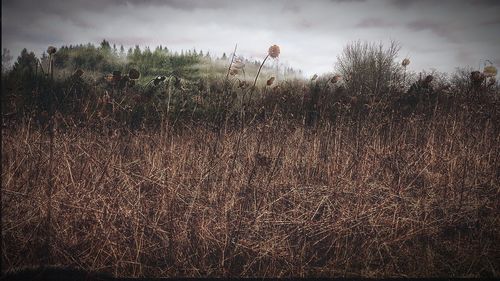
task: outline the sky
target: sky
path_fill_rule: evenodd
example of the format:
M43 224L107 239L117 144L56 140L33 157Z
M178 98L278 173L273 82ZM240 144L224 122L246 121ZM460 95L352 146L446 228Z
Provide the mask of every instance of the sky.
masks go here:
M335 64L345 45L357 40L386 44L393 40L398 41L402 48L399 54L400 60L408 56L412 62L407 69L417 72L434 69L438 71L451 72L457 67L471 66L477 69L488 61L500 66L500 0L319 0L315 1L281 0L254 1L221 0L44 0L1 0L2 48L7 48L15 58L24 47L39 55L50 45L56 46L85 43L99 44L103 39L127 47L135 45L154 47L161 44L174 51L193 49L207 51L218 56L231 53L238 43L237 55L250 59L263 60L270 45L277 44L281 49L279 62L301 70L307 75L334 72Z

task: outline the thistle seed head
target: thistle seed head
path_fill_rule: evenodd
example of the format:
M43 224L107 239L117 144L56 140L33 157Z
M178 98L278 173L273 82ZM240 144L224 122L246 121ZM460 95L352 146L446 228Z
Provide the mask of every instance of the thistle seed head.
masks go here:
M52 46L50 46L47 48L47 52L50 56L51 55L55 54L57 50L56 47Z
M269 48L268 53L271 58L277 58L279 56L280 52L280 47L277 45L273 45Z
M133 68L129 70L129 78L132 79L139 79L140 75L140 72L137 70Z
M484 67L483 73L485 77L493 77L497 75L497 68L494 66L493 65L489 65L489 66Z
M273 83L275 79L275 77L271 77L271 78L267 80L267 86L271 86Z
M336 75L335 75L331 78L330 82L334 84L342 80L342 76L338 74Z

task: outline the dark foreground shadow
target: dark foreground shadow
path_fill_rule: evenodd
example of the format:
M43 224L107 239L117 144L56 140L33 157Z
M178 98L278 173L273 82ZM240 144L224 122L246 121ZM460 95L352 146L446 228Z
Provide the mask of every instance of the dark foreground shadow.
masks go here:
M28 268L7 272L2 272L1 280L56 280L95 281L116 280L111 275L103 273L88 272L84 270L71 268L53 267L41 267L37 268Z

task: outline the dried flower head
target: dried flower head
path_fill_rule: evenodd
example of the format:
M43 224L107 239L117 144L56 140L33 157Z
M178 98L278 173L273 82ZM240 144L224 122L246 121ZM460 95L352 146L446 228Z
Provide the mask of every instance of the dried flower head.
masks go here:
M245 63L244 63L242 58L240 57L236 57L233 62L231 66L231 68L232 68L236 69L241 70L245 68Z
M249 84L247 81L243 80L244 81L239 81L239 88L245 89L246 88L250 85Z
M140 75L140 72L137 70L133 68L129 70L129 74L128 74L130 79L139 79Z
M424 80L425 83L428 84L432 82L434 78L432 75L427 75Z
M235 68L233 68L231 67L229 74L233 76L237 75L238 73L239 75L239 70Z
M331 78L330 82L334 84L342 80L342 76L338 74L336 75L335 75Z
M476 83L480 83L485 79L485 75L482 73L478 71L472 71L470 77L472 81L472 82Z
M52 46L49 46L47 50L47 52L50 56L51 55L55 54L57 50L56 47Z
M245 68L245 64L241 62L234 62L232 66L230 67L238 70L243 70Z
M493 77L497 75L497 68L495 66L491 65L484 67L483 74L484 72L485 77Z
M230 69L229 74L234 76L240 73L240 71L244 71L245 65L243 62L243 59L240 57L236 57L232 63L230 67Z
M408 58L404 58L406 59L403 59L402 64L403 67L405 67L409 65L410 64L410 60Z
M311 79L311 81L313 81L318 78L318 75L316 74L315 73Z
M268 53L271 58L277 58L279 56L280 52L280 47L277 45L273 45L269 48Z
M267 80L267 86L271 86L273 83L275 79L275 77L271 77L271 78Z

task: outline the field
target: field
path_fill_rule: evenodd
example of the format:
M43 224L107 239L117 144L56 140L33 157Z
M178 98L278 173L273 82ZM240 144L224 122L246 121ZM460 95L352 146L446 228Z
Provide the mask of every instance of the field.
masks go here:
M33 109L26 100L24 109L10 122L5 121L2 131L2 272L43 265L71 267L125 277L498 277L500 268L500 216L500 127L498 93L481 86L471 92L457 86L449 91L403 99L405 91L393 97L354 96L325 80L281 82L277 85L243 89L221 77L204 85L177 85L170 81L147 101L137 101L138 89L109 90L112 98L124 103L102 101L106 89L77 83L39 81L36 90L74 95L72 99L55 99L56 109ZM166 112L154 108L166 103ZM32 103L45 104L33 97ZM244 101L249 90L251 99Z

